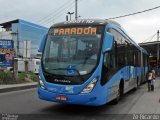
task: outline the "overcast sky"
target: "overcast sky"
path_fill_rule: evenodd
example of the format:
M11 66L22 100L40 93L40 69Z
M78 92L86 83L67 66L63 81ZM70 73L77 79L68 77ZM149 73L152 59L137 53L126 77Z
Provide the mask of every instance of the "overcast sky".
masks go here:
M47 27L51 26L53 23L63 21L65 20L66 13L69 11L73 13L75 9L74 6L74 1L76 0L0 0L0 23L1 23L19 18L20 19L26 20L30 22L36 23ZM152 8L158 6L160 6L160 0L78 0L78 13L80 17L81 15L80 19L97 18L103 19L123 15L130 13L141 11ZM145 40L157 32L158 29L160 29L160 8L155 10L125 18L115 19L115 21L116 21L122 25L122 26L133 39L137 42L141 42ZM72 16L72 19L74 19L74 16Z

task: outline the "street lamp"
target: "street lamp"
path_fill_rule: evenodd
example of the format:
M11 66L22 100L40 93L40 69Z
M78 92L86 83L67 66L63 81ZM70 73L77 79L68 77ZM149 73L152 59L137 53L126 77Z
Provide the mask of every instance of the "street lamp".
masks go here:
M73 16L74 12L67 12L69 13L66 13L70 15L70 22L71 20L71 16L72 14Z

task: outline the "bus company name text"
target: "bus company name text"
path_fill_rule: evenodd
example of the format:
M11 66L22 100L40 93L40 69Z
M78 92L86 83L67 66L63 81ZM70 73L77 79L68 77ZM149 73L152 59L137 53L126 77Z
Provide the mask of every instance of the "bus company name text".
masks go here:
M54 35L96 35L97 30L96 27L90 28L92 27L88 27L86 28L55 28L54 31Z

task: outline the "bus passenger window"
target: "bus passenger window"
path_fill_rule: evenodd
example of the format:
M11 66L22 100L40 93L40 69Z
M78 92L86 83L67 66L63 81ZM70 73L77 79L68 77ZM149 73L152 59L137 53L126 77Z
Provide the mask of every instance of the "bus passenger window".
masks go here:
M112 53L111 51L106 53L104 55L104 60L102 70L102 72L101 85L105 85L103 84L107 83L108 79L109 81L110 79L113 75L115 71L115 66L114 68L115 62L112 62L116 60L113 58L115 58Z
M107 76L109 76L107 74L110 68L110 53L108 52L104 54L104 58L103 62L102 71L101 84L102 85L104 85L108 80Z
M107 81L111 79L117 68L117 62L116 64L117 58L117 51L116 53L117 49L117 44L115 41L111 51L108 52L104 54L104 57L102 70L101 85L105 85L103 84L107 83Z
M104 56L104 66L105 68L109 68L110 64L110 53L108 51Z

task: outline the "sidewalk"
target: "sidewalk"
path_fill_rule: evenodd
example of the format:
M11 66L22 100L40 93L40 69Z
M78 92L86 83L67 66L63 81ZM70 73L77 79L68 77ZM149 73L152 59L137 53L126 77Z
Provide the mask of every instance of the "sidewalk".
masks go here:
M33 82L31 83L18 84L6 85L0 85L0 93L8 92L22 90L36 87L37 86L37 82Z
M143 92L142 96L141 96L132 108L129 113L132 114L136 113L151 114L160 114L160 105L159 101L160 97L160 77L157 77L156 80L155 87L155 91L153 92L148 92L147 89L148 91L147 86L147 82L146 84L141 86L140 90L137 92Z

